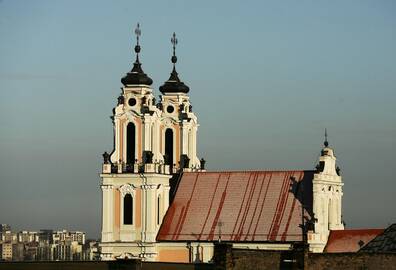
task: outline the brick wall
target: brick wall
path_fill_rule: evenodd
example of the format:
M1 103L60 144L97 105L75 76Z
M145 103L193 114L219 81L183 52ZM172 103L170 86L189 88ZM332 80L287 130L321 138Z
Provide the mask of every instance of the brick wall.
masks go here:
M396 253L316 253L314 254L309 254L305 270L306 269L311 270L323 269L324 270L342 270L346 269L367 270L387 270L396 269Z
M254 270L258 269L267 270L280 269L281 263L281 252L276 252L268 251L264 252L255 250L233 250L233 264L234 264L232 269L237 270L247 270L249 269Z
M215 245L214 256L214 262L218 270L256 270L293 269L298 269L303 267L302 252L298 251L275 251L240 249L233 249L231 244L222 243Z
M105 262L103 261L67 262L0 262L0 270L71 270L214 270L214 264L196 264L174 263L148 262L142 262L139 260L129 260L123 261L118 261Z
M305 262L305 270L343 270L347 269L356 270L396 270L396 253L327 253L315 254L311 253L307 254L303 257L301 252L290 252L236 249L232 249L232 245L222 244L216 247L215 252L214 264L195 264L173 263L147 262L141 262L136 260L105 262L8 262L0 263L0 270L24 270L28 269L37 270L139 270L227 270L254 270L258 269L263 270L269 269L273 270L280 269L284 270L289 269L302 269L302 258Z
M347 269L356 270L396 270L396 253L307 253L303 253L301 247L294 251L270 251L242 249L233 249L230 244L221 243L215 245L214 256L215 265L217 270L243 270L247 269L251 270L260 269L264 270L269 269L273 270L278 269L303 269L304 264L306 270L343 270Z

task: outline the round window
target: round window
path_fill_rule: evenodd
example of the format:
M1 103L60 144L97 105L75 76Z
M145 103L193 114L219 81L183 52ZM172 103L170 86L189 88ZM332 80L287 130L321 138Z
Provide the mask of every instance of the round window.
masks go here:
M136 105L136 99L134 98L130 98L128 101L129 106L131 106L131 107Z
M168 106L167 107L167 112L169 113L173 113L174 111L174 107L170 105Z

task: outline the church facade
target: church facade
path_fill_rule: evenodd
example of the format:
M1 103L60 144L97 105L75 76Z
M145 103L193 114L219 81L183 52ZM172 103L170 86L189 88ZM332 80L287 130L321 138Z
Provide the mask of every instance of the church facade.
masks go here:
M135 31L137 38L135 49L136 57L132 70L122 78L122 92L113 111L114 148L111 153L104 152L100 186L102 191L102 211L101 260L113 260L119 258L138 258L148 261L207 262L212 259L214 241L228 241L236 247L283 250L291 249L294 243L307 242L312 252L323 252L330 230L342 230L342 182L333 149L329 147L327 138L315 171L244 171L206 172L204 160L197 157L197 132L199 125L188 95L190 89L180 79L176 69L177 58L175 52L177 41L174 33L172 38L173 52L171 59L173 67L170 77L159 89L162 94L157 102L151 85L153 81L143 71L139 57L141 48L139 43L140 33L139 24Z

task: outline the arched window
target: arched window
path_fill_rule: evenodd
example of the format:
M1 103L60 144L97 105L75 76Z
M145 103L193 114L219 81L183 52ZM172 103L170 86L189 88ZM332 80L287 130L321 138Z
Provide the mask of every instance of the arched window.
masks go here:
M134 163L135 159L135 126L134 124L130 122L127 126L126 143L126 160L128 164L130 164Z
M160 209L161 203L161 198L160 194L157 198L157 225L161 224L160 223L160 211L161 207Z
M129 225L133 224L133 200L131 194L126 194L124 198L123 213L124 224Z
M167 164L172 166L173 164L173 130L169 128L168 128L165 133L165 154L167 157Z

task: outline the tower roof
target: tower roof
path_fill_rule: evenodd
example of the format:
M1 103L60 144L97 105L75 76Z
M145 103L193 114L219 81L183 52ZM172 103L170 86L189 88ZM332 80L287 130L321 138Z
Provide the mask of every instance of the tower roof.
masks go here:
M334 157L334 150L329 146L328 137L327 128L325 128L325 134L324 147L321 152L321 156L330 156Z
M171 41L173 45L173 57L172 55L171 61L173 64L173 69L169 78L159 89L160 89L161 93L165 94L166 93L188 93L189 91L189 87L183 83L180 79L176 70L175 65L177 61L177 58L175 52L176 45L178 41L174 32Z
M135 32L137 40L137 43L134 49L136 54L136 59L133 65L133 66L132 70L125 75L121 80L121 81L124 86L131 85L143 84L146 85L151 85L153 82L151 78L147 76L142 69L141 64L139 60L139 53L141 49L140 45L139 44L139 38L141 34L139 23L138 22Z

